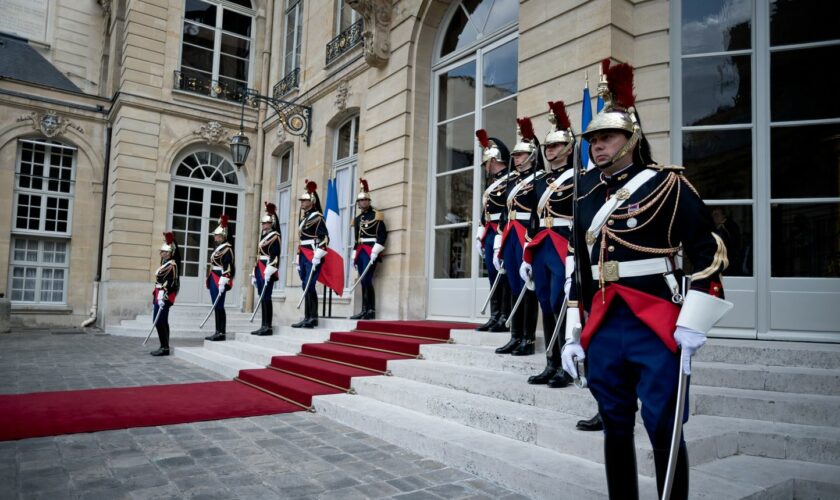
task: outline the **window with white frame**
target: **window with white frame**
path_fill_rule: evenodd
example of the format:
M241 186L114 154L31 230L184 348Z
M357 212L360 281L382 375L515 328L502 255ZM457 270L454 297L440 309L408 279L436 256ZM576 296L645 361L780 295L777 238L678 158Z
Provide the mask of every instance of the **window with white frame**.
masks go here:
M186 0L185 5L180 71L175 85L180 89L226 99L236 99L242 88L249 88L253 38L253 22L255 13L249 0Z
M284 29L285 50L283 64L283 74L287 75L299 68L302 36L302 12L303 2L300 0L285 0L286 5Z
M75 185L75 148L56 141L42 140L19 140L14 198L10 267L9 272L9 295L12 302L58 304L66 303L67 276L69 271L69 243L66 239L71 235L73 200Z
M336 0L336 20L335 33L338 34L343 32L346 30L359 19L359 14L347 4L346 0Z
M277 213L281 236L281 251L279 267L279 279L274 289L284 289L286 285L286 276L288 264L288 243L291 237L289 233L289 227L290 209L292 205L292 187L291 183L293 164L293 149L289 148L279 156L278 160L277 187Z
M357 160L359 125L359 116L357 115L348 120L338 127L335 137L333 160L332 168L335 175L340 217L340 224L345 250L343 255L345 266L345 286L352 282L353 275L350 257L353 245L351 227L350 223L355 215L355 190L357 175Z

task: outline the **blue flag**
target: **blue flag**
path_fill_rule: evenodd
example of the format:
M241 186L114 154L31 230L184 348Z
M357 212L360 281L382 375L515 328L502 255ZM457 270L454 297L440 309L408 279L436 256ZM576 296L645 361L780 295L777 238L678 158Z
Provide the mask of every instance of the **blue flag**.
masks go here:
M588 125L592 118L591 99L588 84L583 88L582 111L581 133L585 132ZM588 141L581 139L581 164L588 170L590 161L589 154L589 148Z

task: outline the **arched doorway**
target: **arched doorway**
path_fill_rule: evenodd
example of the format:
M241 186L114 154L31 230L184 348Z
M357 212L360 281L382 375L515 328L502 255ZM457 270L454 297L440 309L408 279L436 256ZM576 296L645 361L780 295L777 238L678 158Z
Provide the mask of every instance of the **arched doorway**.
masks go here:
M239 228L244 200L240 176L230 161L219 153L203 150L187 153L176 163L172 179L170 197L169 224L182 251L183 262L181 268L181 287L178 298L181 303L210 304L210 298L205 286L209 257L215 245L211 233L216 227L221 213L227 214L229 218L229 232L232 236L236 260L237 274L242 272L244 259ZM240 286L234 286L226 300L226 307L236 307L240 305Z
M447 27L438 34L432 69L429 194L430 210L428 249L429 290L428 313L429 317L445 317L476 318L489 288L483 263L474 251L473 236L480 214L480 198L485 185L483 173L478 164L479 153L474 131L482 127L512 147L515 138L518 85L518 0L463 0L450 7L442 25Z

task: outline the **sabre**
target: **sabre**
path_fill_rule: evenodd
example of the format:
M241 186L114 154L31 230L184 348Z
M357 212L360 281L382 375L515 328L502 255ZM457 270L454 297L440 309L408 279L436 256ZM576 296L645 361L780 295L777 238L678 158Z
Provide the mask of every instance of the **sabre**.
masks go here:
M516 311L521 303L527 290L527 286L523 284L522 289L509 315L505 324L510 329L512 322L512 320Z
M545 351L550 353L555 343L561 327L568 305L568 297L564 297L560 312L556 321L556 324L549 343Z
M221 297L225 292L224 288L220 293L218 293L216 298L210 310L207 314L207 315L201 323L199 327L199 329L203 329L203 327L206 323L214 310Z
M368 263L363 271L359 276L359 277L349 290L350 291L352 292L355 288L362 280L364 277L372 267L375 262L373 258Z
M481 310L481 314L484 314L498 285L500 280L504 274L500 268L500 272L498 272L496 277L491 288L483 306Z
M677 406L675 412L675 419L673 428L672 439L665 481L663 489L662 500L669 500L673 484L676 467L677 458L680 443L680 439L682 432L685 401L687 390L687 385L688 376L682 368L683 364L681 361L679 371L679 377L677 393ZM685 351L681 351L681 357L686 355Z
M312 280L315 270L317 266L312 265L311 269L307 280L307 282L300 299L297 305L297 309L300 309L307 292Z
M249 321L252 324L256 314L256 313L259 309L261 305L262 301L262 299L267 288L267 282L264 281L263 289L260 295L255 308Z
M145 339L142 345L146 345L146 344L154 331L161 314L163 310L163 307L159 307L158 313L156 315L153 321L153 325Z
M585 367L584 362L574 355L572 359L576 369L577 375L573 380L574 385L579 389L584 389L588 387L588 381L584 373ZM571 335L574 342L580 342L581 328L576 326L572 331Z

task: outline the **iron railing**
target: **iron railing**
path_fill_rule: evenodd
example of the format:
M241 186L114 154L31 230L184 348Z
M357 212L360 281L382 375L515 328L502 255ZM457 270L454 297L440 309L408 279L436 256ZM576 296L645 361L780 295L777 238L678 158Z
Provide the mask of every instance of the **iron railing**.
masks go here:
M300 69L296 68L291 71L282 79L273 86L273 97L277 99L284 96L293 90L299 88L299 81Z
M363 37L364 19L361 18L326 44L326 66L332 62L363 42Z
M214 80L200 73L192 71L181 71L175 70L174 88L180 90L195 93L233 102L240 102L248 89L240 85L229 82Z

